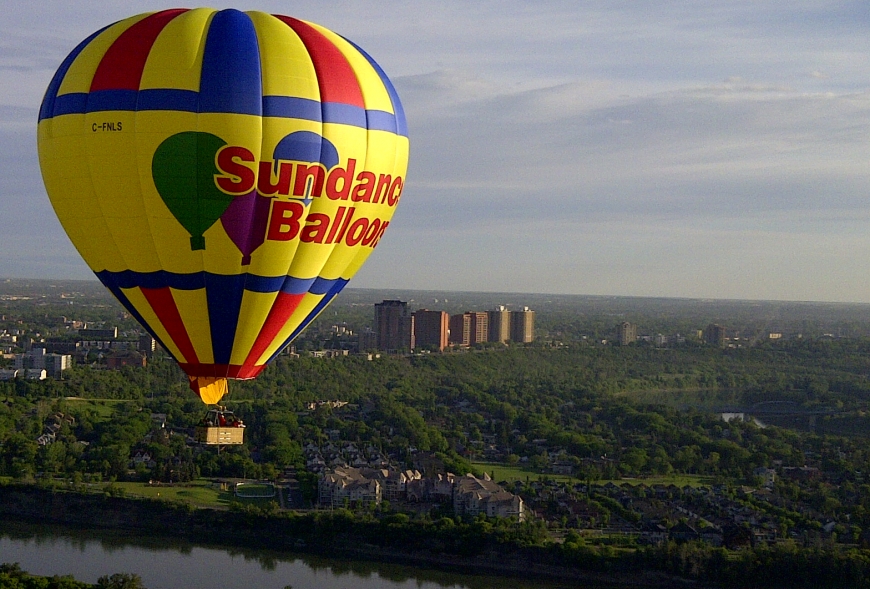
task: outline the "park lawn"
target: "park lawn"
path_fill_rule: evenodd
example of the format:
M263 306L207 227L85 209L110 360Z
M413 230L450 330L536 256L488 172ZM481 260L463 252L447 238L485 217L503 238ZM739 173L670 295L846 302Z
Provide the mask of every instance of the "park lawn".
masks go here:
M78 410L89 410L95 414L99 420L107 420L112 418L117 410L119 404L129 403L133 401L114 399L93 399L78 397L65 397L62 402Z
M270 498L274 497L277 491L273 485L261 483L243 483L237 490L237 498Z
M714 477L702 475L682 474L676 474L665 476L653 476L642 478L625 478L613 480L614 484L621 484L628 483L632 485L646 484L647 486L658 485L673 485L680 487L688 486L697 488L700 487L708 487L714 485ZM598 481L604 485L609 481Z
M263 507L273 501L278 501L277 497L265 498L254 498L236 497L232 490L222 490L210 480L204 479L198 479L190 483L152 486L142 482L116 482L111 484L124 490L126 496L179 501L188 503L197 507L216 508L227 508L233 503Z
M146 498L183 501L199 507L227 507L234 499L232 491L222 491L207 480L199 479L190 483L181 485L165 485L153 486L139 482L116 482L112 484L124 490L126 496Z
M473 467L488 472L494 481L534 481L547 479L558 482L577 483L586 482L576 477L539 472L533 469L520 466L499 463L477 462L471 462ZM675 474L667 476L654 476L643 478L627 478L608 480L598 480L593 482L601 485L611 482L617 485L627 483L634 485L645 484L649 486L661 484L667 485L702 487L713 485L713 477L687 474Z
M509 482L516 481L534 481L546 479L561 482L567 482L572 483L581 482L580 479L566 475L560 475L549 473L543 473L539 472L534 469L516 465L512 465L501 463L479 462L471 462L472 466L476 469L484 471L488 473L494 481L505 481Z

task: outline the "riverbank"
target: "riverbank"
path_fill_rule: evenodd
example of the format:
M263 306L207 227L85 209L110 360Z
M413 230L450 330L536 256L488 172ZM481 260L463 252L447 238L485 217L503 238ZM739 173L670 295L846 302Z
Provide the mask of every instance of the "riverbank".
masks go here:
M261 550L287 554L302 553L350 562L359 560L492 577L503 577L507 586L519 579L579 583L588 587L654 589L676 588L769 589L870 589L870 550L832 545L822 547L802 546L788 542L731 551L700 542L624 547L592 542L571 533L560 543L548 539L540 521L517 523L505 520L410 519L408 515L395 513L352 512L344 509L298 513L235 505L225 510L197 508L187 503L111 496L115 490L110 484L106 493L79 493L66 489L9 484L0 486L0 521L16 521L119 531L154 538L178 539L198 546L224 549Z
M667 588L705 585L657 570L641 567L640 563L623 558L597 559L585 566L561 564L553 551L544 547L518 545L485 530L474 531L456 526L426 539L414 533L414 524L393 521L386 523L357 521L343 511L299 514L265 514L255 510L224 510L198 509L182 503L78 493L20 485L0 485L0 519L100 529L111 529L179 539L200 545L310 553L335 558L359 559L481 575L493 575L529 579L536 578L577 582L596 587L630 587Z

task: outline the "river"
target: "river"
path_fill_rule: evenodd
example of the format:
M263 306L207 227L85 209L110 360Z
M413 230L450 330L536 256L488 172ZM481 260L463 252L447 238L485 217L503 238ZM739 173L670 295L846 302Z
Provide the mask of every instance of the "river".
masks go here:
M117 532L94 531L3 522L0 526L0 563L18 562L23 570L36 575L72 575L80 581L95 583L100 576L118 573L136 573L148 589L319 589L502 589L506 587L521 589L551 589L578 588L576 583L554 583L542 581L526 581L487 576L463 575L388 564L328 559L298 554L197 546L175 540L130 535Z

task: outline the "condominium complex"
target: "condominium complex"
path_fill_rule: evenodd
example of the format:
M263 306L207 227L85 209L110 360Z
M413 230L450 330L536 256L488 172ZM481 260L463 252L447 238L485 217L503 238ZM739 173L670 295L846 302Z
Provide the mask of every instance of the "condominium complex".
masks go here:
M517 311L508 311L502 306L489 312L468 311L464 313L450 316L446 312L422 309L409 313L406 302L395 300L385 300L375 306L375 320L374 331L377 349L388 351L423 349L442 350L450 345L469 347L479 343L492 342L504 343L508 341L527 343L534 340L534 312L525 307Z

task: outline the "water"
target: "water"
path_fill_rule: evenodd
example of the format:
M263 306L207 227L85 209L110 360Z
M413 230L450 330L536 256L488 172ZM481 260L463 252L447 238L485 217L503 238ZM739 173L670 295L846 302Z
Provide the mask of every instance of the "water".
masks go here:
M168 539L135 536L114 532L77 530L55 526L38 526L4 522L0 526L0 562L18 562L23 570L36 575L72 575L80 581L95 583L100 576L118 573L136 573L148 589L285 589L443 589L496 589L511 588L560 589L579 586L575 583L555 583L447 573L386 564L338 560L269 551L203 547Z

